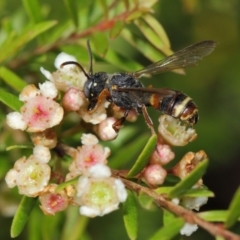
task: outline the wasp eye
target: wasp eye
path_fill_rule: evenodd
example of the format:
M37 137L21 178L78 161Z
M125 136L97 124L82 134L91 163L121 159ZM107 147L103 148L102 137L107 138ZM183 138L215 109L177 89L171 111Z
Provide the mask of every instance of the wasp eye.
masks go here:
M89 80L85 83L84 88L84 93L87 98L91 97L90 96L91 89L93 84L93 81L91 80Z

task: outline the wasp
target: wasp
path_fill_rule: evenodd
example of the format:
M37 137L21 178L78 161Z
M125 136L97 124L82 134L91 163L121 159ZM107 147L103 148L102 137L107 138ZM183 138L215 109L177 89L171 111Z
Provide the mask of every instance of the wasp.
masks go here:
M124 116L113 124L113 128L116 132L121 128L130 110L134 110L139 114L143 114L145 121L150 129L154 133L153 123L147 111L147 107L151 106L165 114L169 115L184 122L192 126L198 122L198 109L196 105L190 97L179 91L165 88L160 88L144 87L142 83L137 80L146 75L152 75L187 67L194 66L204 57L210 54L214 49L216 45L216 42L210 40L206 40L189 46L178 51L173 54L138 71L125 73L121 72L112 74L104 72L93 73L92 62L92 53L89 41L87 43L90 61L90 69L88 74L79 63L72 61L65 62L61 65L74 64L78 66L87 78L87 80L84 86L84 93L89 102L88 110L93 111L104 98L125 110Z

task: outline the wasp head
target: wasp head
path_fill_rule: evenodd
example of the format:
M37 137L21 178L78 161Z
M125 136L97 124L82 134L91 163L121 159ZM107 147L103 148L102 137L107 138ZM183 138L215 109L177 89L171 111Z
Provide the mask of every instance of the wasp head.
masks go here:
M104 89L105 88L105 84L108 78L108 74L104 72L100 72L90 75L89 76L84 86L84 93L86 97L89 101L89 105L88 109L89 111L93 109L96 105L100 94Z

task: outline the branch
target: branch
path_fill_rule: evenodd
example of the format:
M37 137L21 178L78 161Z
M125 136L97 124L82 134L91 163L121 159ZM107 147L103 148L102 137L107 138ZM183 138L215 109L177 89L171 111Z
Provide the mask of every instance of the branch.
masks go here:
M153 198L156 204L160 207L162 207L166 209L180 217L181 217L187 222L191 224L196 224L214 236L221 236L228 240L240 240L240 236L237 235L225 229L220 225L217 225L206 221L202 219L195 213L180 206L175 204L171 201L168 200L162 195L157 194L154 190L145 187L121 177L121 179L127 188L137 193L142 192ZM114 170L112 172L114 177L119 177L118 171Z

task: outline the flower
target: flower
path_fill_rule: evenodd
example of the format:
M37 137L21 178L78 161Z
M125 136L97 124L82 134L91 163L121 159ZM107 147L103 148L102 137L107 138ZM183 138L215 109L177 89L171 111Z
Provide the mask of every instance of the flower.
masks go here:
M33 155L40 161L38 162L47 163L49 162L51 158L51 154L49 150L50 149L46 147L41 145L36 145L38 146L35 146L33 150Z
M120 202L124 202L127 197L127 193L125 189L124 185L121 180L110 177L111 173L109 168L101 163L89 168L89 176L81 176L78 181L78 183L76 187L77 191L77 196L76 201L81 206L79 210L81 214L89 217L102 216L117 209Z
M48 164L41 162L38 158L33 155L31 155L27 160L25 156L16 161L14 165L14 168L10 170L7 174L5 178L7 185L11 188L15 186L18 186L19 193L30 197L34 197L38 196L40 192L41 192L48 183L50 176L51 170Z
M100 145L98 144L94 144L96 145L83 145L82 147L78 147L72 163L70 164L69 168L70 172L74 175L71 176L76 176L80 174L88 174L88 169L93 166L99 163L104 164L108 163L107 162L107 157L108 157L110 153L109 148L104 148Z
M144 169L143 176L147 183L148 184L153 187L158 186L156 185L161 185L164 181L167 174L166 170L160 165L158 164L151 164Z
M73 64L68 64L61 67L62 63L70 61L77 62L77 59L73 56L69 55L66 53L62 52L56 57L55 62L55 66L58 70L52 73L46 70L42 67L41 66L40 70L45 77L55 85L57 89L62 91L65 92L71 87L76 88L82 91L83 89L84 83L85 83L87 79L83 72L82 72L80 68Z
M183 157L179 163L172 169L173 174L183 179L202 161L205 159L207 159L207 156L205 152L201 150L202 151L196 152L198 153L189 152L183 156ZM202 184L202 180L200 179L197 184L197 185L201 186Z
M83 145L87 145L89 146L96 145L99 141L95 135L91 134L82 134L81 141Z
M7 124L14 129L26 130L30 132L38 132L43 131L56 125L59 124L63 117L63 110L61 106L50 97L56 97L56 93L52 84L50 84L52 88L51 88L42 95L41 91L47 86L42 88L42 90L38 90L34 85L29 85L24 88L20 94L19 99L25 103L20 110L21 113L15 112L9 113L7 116Z
M161 165L164 165L170 162L175 156L174 152L171 150L170 146L165 144L157 143L157 145L153 153L150 158L150 163L152 164L157 163Z
M104 141L108 141L112 140L116 138L118 134L113 128L113 124L117 121L114 117L109 117L107 118L101 122L99 124L97 129L97 133L100 139Z
M58 185L54 184L49 184L44 190L39 197L39 200L41 204L40 207L45 214L48 215L53 215L58 212L65 210L68 206L68 197L65 191L66 190L63 190L56 192L56 189Z
M205 204L207 203L208 199L208 197L183 197L182 202L181 200L181 205L188 209L193 209L197 211L199 211L200 207Z
M168 143L174 146L183 146L196 139L197 135L194 129L190 128L186 128L186 126L182 125L181 124L180 120L179 120L167 115L163 115L159 118L159 122L158 131L162 138Z
M67 90L62 99L62 105L65 110L70 111L78 111L82 105L86 102L86 100L85 96L83 92L75 88L72 87Z
M185 224L181 230L180 231L181 235L184 235L189 236L198 229L198 226L196 224L192 224L186 223Z
M95 124L93 125L98 124L107 118L106 108L109 104L109 102L103 101L101 103L97 105L97 106L94 110L90 111L88 111L88 102L84 102L86 103L82 105L78 112L78 113L85 122Z
M36 132L31 134L31 139L34 145L41 145L46 147L50 149L52 149L56 147L57 143L57 136L56 132L52 129L47 129L42 132Z

